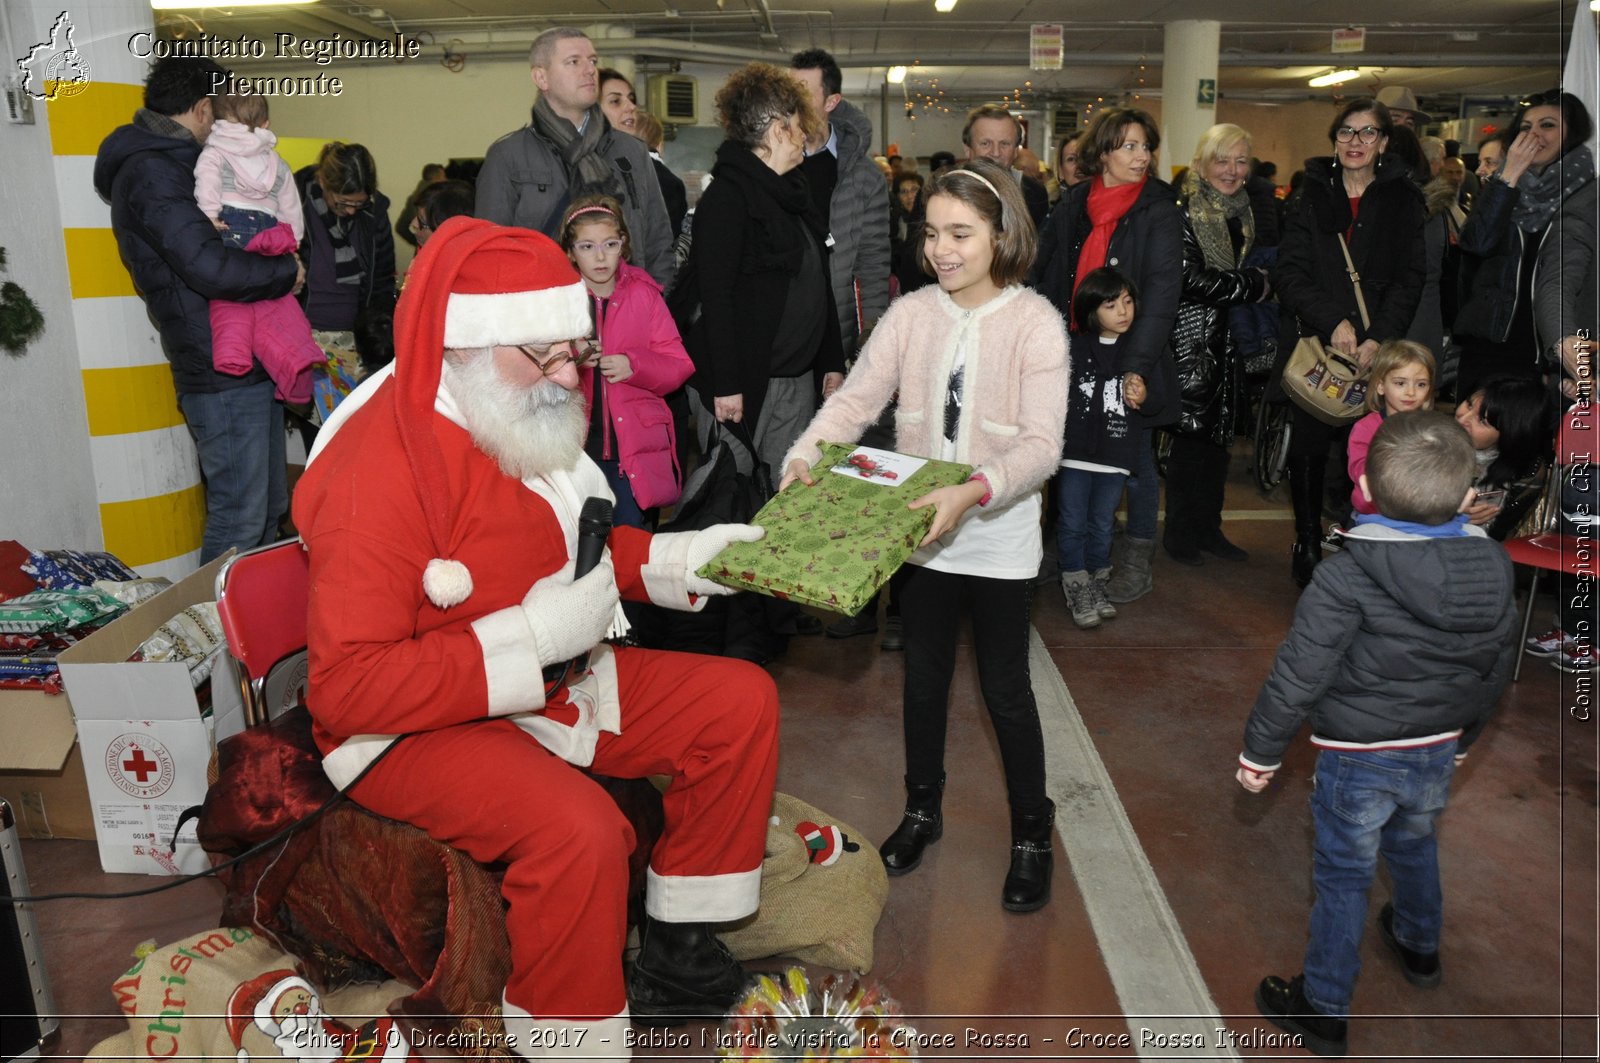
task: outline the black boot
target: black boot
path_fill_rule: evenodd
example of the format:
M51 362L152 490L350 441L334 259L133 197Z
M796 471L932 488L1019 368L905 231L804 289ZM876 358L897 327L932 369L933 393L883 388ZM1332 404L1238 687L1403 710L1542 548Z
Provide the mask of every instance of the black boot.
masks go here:
M1012 835L1010 868L1003 887L1002 904L1006 910L1017 912L1034 911L1044 906L1049 900L1053 862L1053 803L1047 802L1048 810L1043 813L1027 815L1011 813Z
M881 847L880 854L889 875L901 875L914 870L920 862L926 846L938 840L942 834L942 793L946 779L942 774L937 784L916 784L906 781L907 801L902 821Z
M677 1026L693 1020L720 1019L742 994L747 979L742 968L706 923L668 923L646 915L639 927L640 948L628 978L626 992L633 1021L646 1026Z
M1292 549L1292 575L1297 585L1303 589L1309 584L1314 569L1322 557L1321 543L1323 535L1321 512L1324 477L1324 462L1321 458L1293 457L1288 462L1288 474L1296 535L1296 541Z

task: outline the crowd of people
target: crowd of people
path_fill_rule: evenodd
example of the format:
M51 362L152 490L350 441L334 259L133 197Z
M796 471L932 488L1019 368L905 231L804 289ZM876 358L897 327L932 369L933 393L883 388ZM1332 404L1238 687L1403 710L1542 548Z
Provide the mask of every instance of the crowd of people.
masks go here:
M724 138L695 209L660 153L663 129L579 29L555 28L531 45L531 120L490 145L474 182L430 165L393 224L370 151L338 141L296 174L276 156L264 101L210 96L210 60L157 60L134 122L109 135L95 166L124 260L160 329L208 488L204 559L275 541L290 502L284 479L284 411L320 424L292 510L312 568L310 708L329 775L369 809L414 824L481 861L504 862L512 961L504 1018L536 1032L557 1017L596 1028L721 1013L743 980L710 927L754 910L775 765L777 691L754 663L660 653L628 643L621 599L690 612L729 592L694 573L728 543L762 535L745 524L657 532L683 487L689 440L737 439L739 468L791 491L812 486L818 439L871 442L972 467L970 479L917 498L932 524L890 589L882 648L904 650L904 818L880 850L890 875L911 873L943 832L946 722L961 619L971 617L981 694L998 738L1012 825L1002 906L1032 912L1050 900L1055 825L1028 665L1029 611L1036 586L1058 584L1076 626L1093 630L1154 589L1157 544L1178 565L1248 559L1223 532L1224 496L1250 361L1272 364L1265 401L1284 401L1287 356L1307 336L1369 371L1365 417L1336 427L1294 406L1288 473L1294 521L1289 570L1307 602L1251 720L1239 781L1259 791L1304 717L1345 746L1418 749L1436 783L1494 703L1415 713L1306 695L1349 668L1365 687L1381 653L1319 659L1292 646L1339 644L1339 624L1387 623L1425 593L1370 559L1421 540L1430 563L1478 573L1483 602L1437 606L1421 627L1467 623L1481 695L1502 683L1509 565L1483 543L1510 534L1535 494L1560 404L1587 388L1593 372L1595 173L1584 106L1558 89L1524 100L1504 132L1480 145L1477 172L1434 137L1410 93L1343 102L1325 131L1332 154L1307 160L1283 201L1243 127L1221 123L1164 156L1188 163L1174 184L1161 179L1159 123L1141 109L1107 107L1041 165L1016 114L992 104L971 111L956 154L874 159L872 122L844 97L839 64L821 49L733 71L714 99ZM1342 1047L1350 994L1349 919L1321 908L1367 888L1321 881L1304 979L1262 983L1260 1007L1330 1050ZM640 958L623 974L629 826L570 765L621 776L667 775L665 830L651 860ZM1423 980L1437 945L1437 902L1424 853L1412 844L1383 933ZM1566 669L1594 669L1594 644L1567 615L1533 647ZM601 562L576 571L589 496L616 504ZM764 614L785 636L823 633L819 619L798 610ZM825 627L837 639L878 631L877 604ZM1431 840L1438 801L1405 809L1411 833ZM1427 677L1440 690L1461 684L1466 648ZM305 378L321 373L337 383L312 412ZM1169 434L1163 530L1156 434ZM397 284L395 238L419 251ZM269 328L249 308L271 303L287 315ZM1449 393L1455 419L1427 413Z

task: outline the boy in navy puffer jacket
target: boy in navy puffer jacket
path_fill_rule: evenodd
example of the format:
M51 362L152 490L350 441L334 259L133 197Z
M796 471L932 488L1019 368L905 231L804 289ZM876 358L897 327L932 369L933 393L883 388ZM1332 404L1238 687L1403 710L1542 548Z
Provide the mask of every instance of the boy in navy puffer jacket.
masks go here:
M1378 913L1379 933L1398 957L1407 981L1427 988L1438 984L1442 903L1434 822L1445 805L1454 768L1481 732L1507 681L1515 648L1511 563L1503 549L1458 512L1470 502L1476 462L1468 435L1444 413L1419 411L1391 415L1374 437L1361 486L1380 512L1358 517L1342 553L1318 567L1246 726L1236 779L1250 792L1261 793L1281 764L1282 753L1309 716L1318 749L1313 797L1315 899L1303 974L1288 981L1269 975L1254 995L1261 1013L1321 1056L1345 1054L1346 1024L1366 920L1367 896L1380 852L1391 874L1393 900Z

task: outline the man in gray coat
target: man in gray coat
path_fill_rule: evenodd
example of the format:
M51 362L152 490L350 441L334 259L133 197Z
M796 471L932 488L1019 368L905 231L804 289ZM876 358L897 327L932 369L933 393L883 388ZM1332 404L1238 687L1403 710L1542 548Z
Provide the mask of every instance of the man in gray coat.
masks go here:
M873 129L866 115L841 98L842 76L836 60L825 50L813 49L797 53L790 62L793 73L809 90L815 110L827 123L824 134L806 146L802 167L831 235L830 274L840 322L840 331L847 362L856 355L862 329L870 327L888 306L891 256L889 234L889 192L884 178L869 154Z
M559 27L540 34L530 48L531 78L538 92L530 123L491 144L476 183L476 216L501 224L539 230L556 239L563 212L575 198L604 192L622 202L636 260L664 288L673 279L672 231L653 165L643 144L632 136L612 130L598 105L599 59L592 42L578 29Z

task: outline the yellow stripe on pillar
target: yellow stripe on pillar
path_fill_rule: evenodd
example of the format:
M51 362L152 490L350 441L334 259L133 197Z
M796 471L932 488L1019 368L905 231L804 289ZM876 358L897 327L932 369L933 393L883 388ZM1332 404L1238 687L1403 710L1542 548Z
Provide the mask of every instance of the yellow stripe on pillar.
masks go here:
M63 235L68 263L69 277L73 298L95 298L138 295L132 278L123 264L113 231L109 228L64 228Z
M203 486L197 484L176 492L122 502L100 504L101 525L105 542L105 549L133 567L151 564L198 550L202 546L205 517L205 495Z
M90 437L109 436L174 427L183 423L169 366L164 364L82 371Z
M143 86L90 81L72 94L59 97L47 104L52 153L56 155L95 155L105 137L116 128L131 121L136 110L143 106Z

